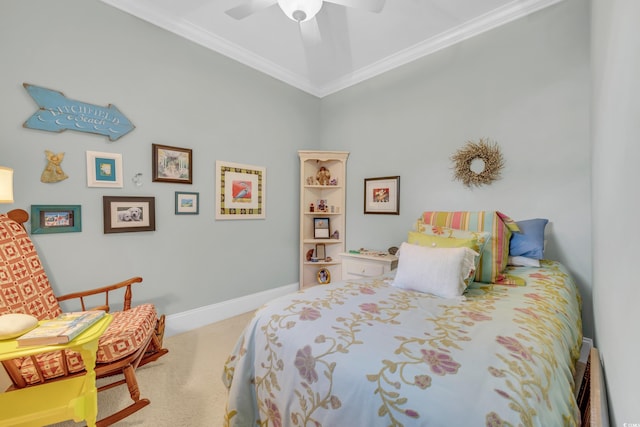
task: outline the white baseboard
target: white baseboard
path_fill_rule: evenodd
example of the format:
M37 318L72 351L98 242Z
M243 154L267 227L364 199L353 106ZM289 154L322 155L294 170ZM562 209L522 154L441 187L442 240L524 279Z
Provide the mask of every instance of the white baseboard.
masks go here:
M165 321L165 336L167 337L192 330L197 328L257 309L265 303L271 300L284 295L295 292L299 289L298 283L296 283L237 298L171 315L167 315Z

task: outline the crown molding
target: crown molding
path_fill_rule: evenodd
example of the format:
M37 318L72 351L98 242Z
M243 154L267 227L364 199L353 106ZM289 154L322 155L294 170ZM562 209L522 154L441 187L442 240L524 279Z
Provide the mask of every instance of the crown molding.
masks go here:
M564 0L522 0L513 2L466 22L458 26L406 49L398 52L372 64L354 71L351 75L333 81L317 89L319 98L332 94L406 64L498 27L560 2Z
M216 52L270 76L285 83L315 96L320 97L318 88L310 84L305 78L286 69L269 60L225 39L221 38L186 20L178 20L170 15L150 8L128 0L100 0L107 4L159 27Z
M394 54L372 64L353 71L347 76L333 80L321 85L312 85L305 76L293 73L273 62L225 39L221 38L186 20L176 19L168 14L153 10L136 2L128 0L100 0L104 3L114 7L187 39L204 47L210 49L312 95L321 98L337 92L465 40L560 2L564 0L515 0L505 5L440 34Z

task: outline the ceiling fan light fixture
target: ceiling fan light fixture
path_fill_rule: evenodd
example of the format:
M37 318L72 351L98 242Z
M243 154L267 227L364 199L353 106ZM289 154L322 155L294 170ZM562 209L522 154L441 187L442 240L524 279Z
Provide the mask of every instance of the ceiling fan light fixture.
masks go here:
M304 22L313 18L320 10L324 0L277 0L278 4L284 13L292 20L298 22Z

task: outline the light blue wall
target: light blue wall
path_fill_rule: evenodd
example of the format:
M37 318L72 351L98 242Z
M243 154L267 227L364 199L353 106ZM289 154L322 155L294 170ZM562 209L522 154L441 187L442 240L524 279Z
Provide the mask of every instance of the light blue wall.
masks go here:
M0 2L0 164L15 168L15 204L2 206L2 212L14 208L29 209L31 204L82 204L83 233L32 236L56 290L60 294L107 284L135 275L144 277L144 284L133 293L137 301L153 301L163 313L172 314L297 282L298 214L298 148L318 148L320 100L95 0L10 0ZM112 102L137 126L133 132L114 142L97 135L67 131L59 134L22 128L22 124L38 107L22 87L23 81L63 92L69 98L105 106ZM215 221L215 160L264 166L267 170L267 220ZM103 235L102 195L155 196L157 231ZM194 159L194 185L151 183L151 143L192 148ZM125 185L123 189L86 188L86 150L122 153ZM39 177L45 165L45 150L66 153L62 166L70 178L57 184L42 184ZM174 215L174 191L200 191L200 214L196 216ZM131 179L136 172L142 172L143 187L135 187Z
M640 4L637 0L593 0L593 57L593 212L594 306L596 327L595 332L605 372L612 426L640 425L640 366L637 359L640 354L640 334L638 330L638 303L640 296L637 270L638 250L635 245L640 234L635 226L640 205L638 194L640 171L637 162L640 157L640 29L638 23Z
M593 336L590 249L591 245L590 144L589 121L590 89L589 50L589 3L581 0L568 0L522 19L476 37L323 99L322 108L322 147L340 148L351 152L348 166L347 247L382 249L399 244L422 210L499 210L517 220L541 217L549 219L546 257L562 261L575 276L584 299L584 329L587 336ZM481 137L491 138L500 145L505 161L502 179L489 186L467 189L459 182L453 181L451 155L469 140L477 141ZM363 215L363 178L401 175L401 216Z

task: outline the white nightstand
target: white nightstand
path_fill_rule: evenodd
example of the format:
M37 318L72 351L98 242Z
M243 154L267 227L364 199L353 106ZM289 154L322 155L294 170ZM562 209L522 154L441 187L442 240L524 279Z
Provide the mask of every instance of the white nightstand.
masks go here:
M353 253L341 253L342 263L342 280L355 279L366 277L378 276L389 272L397 267L398 257L394 255L387 254L383 255L373 255Z

